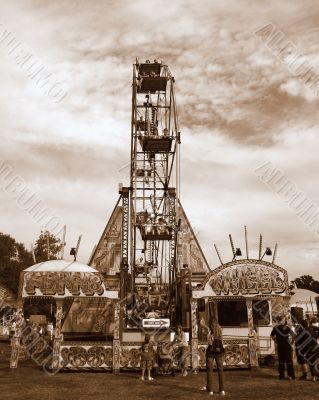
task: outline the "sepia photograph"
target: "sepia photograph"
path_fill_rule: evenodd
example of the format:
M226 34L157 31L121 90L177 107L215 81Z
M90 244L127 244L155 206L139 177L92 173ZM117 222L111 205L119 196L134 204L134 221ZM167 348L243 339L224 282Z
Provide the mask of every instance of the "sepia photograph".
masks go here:
M134 0L0 0L0 400L147 400L151 399L308 400L319 399L319 164L319 3L314 0Z

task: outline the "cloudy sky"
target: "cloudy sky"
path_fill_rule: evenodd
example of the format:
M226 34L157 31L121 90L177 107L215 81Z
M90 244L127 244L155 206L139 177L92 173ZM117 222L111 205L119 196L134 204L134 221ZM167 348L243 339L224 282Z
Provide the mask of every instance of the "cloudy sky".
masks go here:
M319 238L273 188L263 182L254 171L262 164L270 162L314 204L319 206L319 187L317 183L319 135L318 97L305 81L296 75L255 32L270 23L282 36L283 43L291 42L319 75L319 56L318 31L319 3L312 1L198 0L200 1L107 0L77 1L14 0L1 3L0 24L0 111L1 131L0 157L55 214L64 220L68 227L67 246L75 246L78 234L83 234L79 260L86 262L105 225L117 198L118 182L128 183L126 164L129 159L132 63L136 60L159 59L167 63L175 77L180 126L182 134L181 163L181 199L212 268L218 266L218 260L213 251L213 243L218 244L224 263L231 258L228 234L232 233L236 247L244 247L244 224L248 229L251 257L257 254L259 233L263 234L265 247L279 243L277 263L288 270L290 279L308 273L319 279ZM0 231L8 233L29 247L36 238L42 226L18 206L11 195L0 190ZM43 89L21 63L13 46L19 43L20 49L28 52L45 67L52 83L58 82L66 95L58 102Z

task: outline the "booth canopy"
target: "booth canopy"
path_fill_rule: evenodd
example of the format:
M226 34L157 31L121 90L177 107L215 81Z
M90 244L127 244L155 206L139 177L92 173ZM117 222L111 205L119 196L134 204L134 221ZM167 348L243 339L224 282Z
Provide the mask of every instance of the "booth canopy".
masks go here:
M34 265L26 269L25 268L25 272L80 272L87 272L96 273L97 270L85 264L80 263L76 261L58 260L50 260L48 261L42 262Z

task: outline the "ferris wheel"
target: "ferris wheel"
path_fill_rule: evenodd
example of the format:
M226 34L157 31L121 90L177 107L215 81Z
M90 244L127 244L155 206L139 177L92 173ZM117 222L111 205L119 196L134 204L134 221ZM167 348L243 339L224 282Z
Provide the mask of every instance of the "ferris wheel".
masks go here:
M101 272L109 286L120 291L121 305L121 318L127 322L126 327L140 328L143 322L139 316L144 315L149 318L167 319L169 326L180 324L186 327L190 325L189 318L190 312L189 303L193 285L197 285L211 270L180 200L180 135L175 93L175 81L167 65L156 60L142 62L137 61L133 64L132 83L132 109L131 116L129 185L124 186L120 183L119 198L98 243L93 249L89 264Z
M177 245L179 225L177 218L177 213L179 194L179 153L180 137L174 88L174 79L168 67L155 59L153 63L148 60L143 63L136 62L133 67L131 136L130 188L121 188L123 214L122 241L122 294L132 293L135 301L145 305L146 312L159 317L170 316L174 307L174 292L177 270Z

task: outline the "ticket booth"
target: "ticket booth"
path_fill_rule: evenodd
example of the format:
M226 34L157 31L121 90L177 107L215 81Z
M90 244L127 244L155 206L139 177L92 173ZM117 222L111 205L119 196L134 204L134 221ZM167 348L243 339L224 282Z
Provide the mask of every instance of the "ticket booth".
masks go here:
M257 367L259 358L275 353L274 343L270 338L271 330L281 316L285 316L290 320L289 302L290 296L287 271L277 265L261 260L245 260L236 260L222 265L211 272L200 287L193 290L192 301L192 324L193 352L198 352L199 368L205 367L206 334L202 328L201 320L207 324L211 316L216 316L222 328L225 351L225 365L233 367Z
M15 369L18 365L19 355L24 342L28 348L32 359L32 350L40 343L46 354L45 364L41 363L44 369L55 371L62 369L100 369L119 370L119 292L108 286L99 272L90 266L75 261L57 260L50 260L30 267L22 272L16 319L17 320L15 333L12 342L12 347L10 367ZM32 299L33 304L49 304L53 313L52 333L49 337L37 336L29 321L25 318L23 306ZM33 343L29 341L25 343L27 337L34 338ZM38 364L40 360L34 359Z

